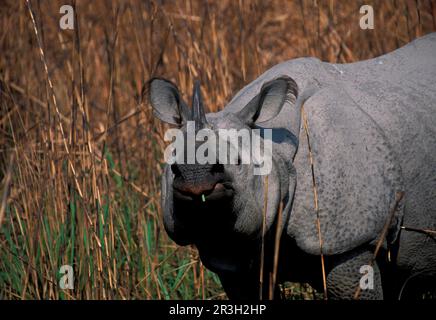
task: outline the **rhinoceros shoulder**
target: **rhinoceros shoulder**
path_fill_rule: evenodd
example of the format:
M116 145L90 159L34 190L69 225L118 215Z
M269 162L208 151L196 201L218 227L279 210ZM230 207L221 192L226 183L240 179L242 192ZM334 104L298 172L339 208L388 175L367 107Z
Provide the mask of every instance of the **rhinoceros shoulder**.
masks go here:
M395 203L395 193L403 190L402 174L395 152L389 143L382 129L373 118L369 115L341 88L333 84L322 88L307 100L302 110L307 120L307 132L304 128L304 121L301 125L299 146L294 162L297 173L297 184L292 208L287 229L288 234L295 239L300 248L311 254L319 254L320 248L316 212L314 208L314 187L309 152L309 141L312 156L322 238L323 242L323 253L328 254L337 254L377 239L388 217L390 209ZM403 212L401 205L391 227L390 237L395 238Z

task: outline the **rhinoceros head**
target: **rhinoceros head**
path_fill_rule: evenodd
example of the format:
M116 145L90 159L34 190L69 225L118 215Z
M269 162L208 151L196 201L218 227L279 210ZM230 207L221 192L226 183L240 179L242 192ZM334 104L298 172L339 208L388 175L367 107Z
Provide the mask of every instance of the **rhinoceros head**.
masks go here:
M277 116L285 104L294 102L297 94L296 84L288 77L280 77L263 84L258 93L246 104L237 108L224 108L221 112L205 114L198 81L194 86L191 111L183 100L176 85L167 80L155 78L149 81L148 88L148 97L155 116L165 122L176 126L187 141L183 148L183 156L165 168L162 183L162 199L164 215L164 225L171 238L181 245L193 243L207 243L211 246L215 239L230 236L239 236L249 239L257 238L262 230L262 212L264 208L264 191L265 175L255 174L256 161L242 161L244 147L240 145L235 161L220 156L219 144L222 140L220 135L224 128L249 133L258 130L261 144L266 140L265 128L261 126ZM274 216L283 197L287 196L288 186L296 181L290 181L289 167L292 167L292 154L286 154L284 160L272 149L271 169L267 173L269 177L268 194L267 229L273 224ZM205 163L196 158L194 162L188 163L187 158L189 142L197 152L203 142L190 141L189 129L197 133L205 129L216 136L217 152L208 151L207 157L213 163ZM254 135L248 135L250 147L253 139ZM234 147L227 140L228 151Z

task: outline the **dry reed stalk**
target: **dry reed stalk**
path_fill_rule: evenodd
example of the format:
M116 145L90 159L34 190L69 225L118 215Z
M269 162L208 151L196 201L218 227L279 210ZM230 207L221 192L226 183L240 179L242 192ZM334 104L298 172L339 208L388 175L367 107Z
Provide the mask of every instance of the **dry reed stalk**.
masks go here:
M394 218L394 216L398 209L398 207L400 203L404 196L404 192L396 192L394 205L392 207L389 213L385 223L378 239L377 242L373 255L371 259L368 263L369 266L372 266L374 263L381 247L386 238L389 228L392 224L392 222ZM360 283L357 287L353 299L358 300L361 292L361 288Z
M0 208L0 225L1 227L3 221L4 215L6 208L8 197L10 189L10 185L12 178L12 170L15 160L15 153L12 153L9 159L9 164L7 169L6 174L3 180L4 180L3 187L3 194L1 199Z
M262 213L262 217L261 238L261 252L260 259L259 292L259 299L262 300L263 298L263 290L264 274L265 252L265 244L266 222L266 216L268 208L268 175L265 176L264 185L264 205Z
M436 230L427 229L423 229L417 228L406 226L401 226L401 229L408 231L412 231L417 232L424 233L429 235L432 236L436 235Z
M269 299L273 301L274 297L275 290L277 283L277 275L279 258L280 250L280 243L282 232L282 220L283 202L280 202L279 208L277 216L277 223L275 235L273 263L273 271L271 275L270 282Z
M324 299L326 300L328 299L325 266L323 250L323 240L321 230L321 225L319 213L318 200L318 195L315 175L313 154L311 149L309 128L306 115L304 109L304 105L301 108L301 113L302 115L304 128L308 146L309 155L311 171L313 189L314 207L316 215L316 226L318 235L321 263L322 279L323 283Z

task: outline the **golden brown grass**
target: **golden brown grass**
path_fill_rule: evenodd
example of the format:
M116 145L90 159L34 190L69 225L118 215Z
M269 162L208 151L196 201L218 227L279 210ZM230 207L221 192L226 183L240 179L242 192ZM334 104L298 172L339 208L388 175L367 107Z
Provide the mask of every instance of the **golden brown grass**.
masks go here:
M59 30L59 9L66 1L30 1L47 67L46 73L26 1L2 1L0 16L0 297L11 299L120 299L224 298L217 278L202 267L194 248L179 248L167 238L161 222L159 181L162 167L163 126L152 118L149 108L141 103L142 86L151 76L162 75L178 84L186 100L195 78L201 79L206 106L212 111L222 108L237 90L273 65L284 60L309 55L333 62L349 62L373 57L394 49L421 35L436 30L436 5L434 1L416 0L366 1L373 5L376 17L374 30L359 30L359 3L352 1L164 1L76 1L75 30ZM75 290L61 290L58 286L59 268L65 264L73 265L75 273ZM308 298L306 287L294 287L288 291L296 297Z

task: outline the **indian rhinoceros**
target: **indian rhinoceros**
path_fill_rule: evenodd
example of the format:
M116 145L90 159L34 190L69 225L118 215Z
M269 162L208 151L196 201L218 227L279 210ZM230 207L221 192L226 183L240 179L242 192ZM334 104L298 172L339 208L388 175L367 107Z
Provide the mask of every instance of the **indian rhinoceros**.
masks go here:
M195 121L195 131L205 127L211 130L228 129L272 129L272 168L267 177L253 174L253 164L199 163L165 165L162 182L163 223L168 234L178 245L195 244L203 264L218 275L229 299L254 299L271 297L272 273L276 274L273 291L277 297L279 283L287 281L308 283L318 290L326 289L327 298L335 299L395 299L413 296L423 283L435 289L436 269L436 241L432 230L436 230L436 32L418 39L395 51L373 59L347 64L326 63L314 58L293 59L274 66L244 88L219 112L205 114L199 87L194 88L192 112L188 108L177 88L172 82L159 78L149 80L146 92L155 116L185 132L188 121ZM371 264L378 241L383 244ZM278 260L277 272L274 263L275 256Z

